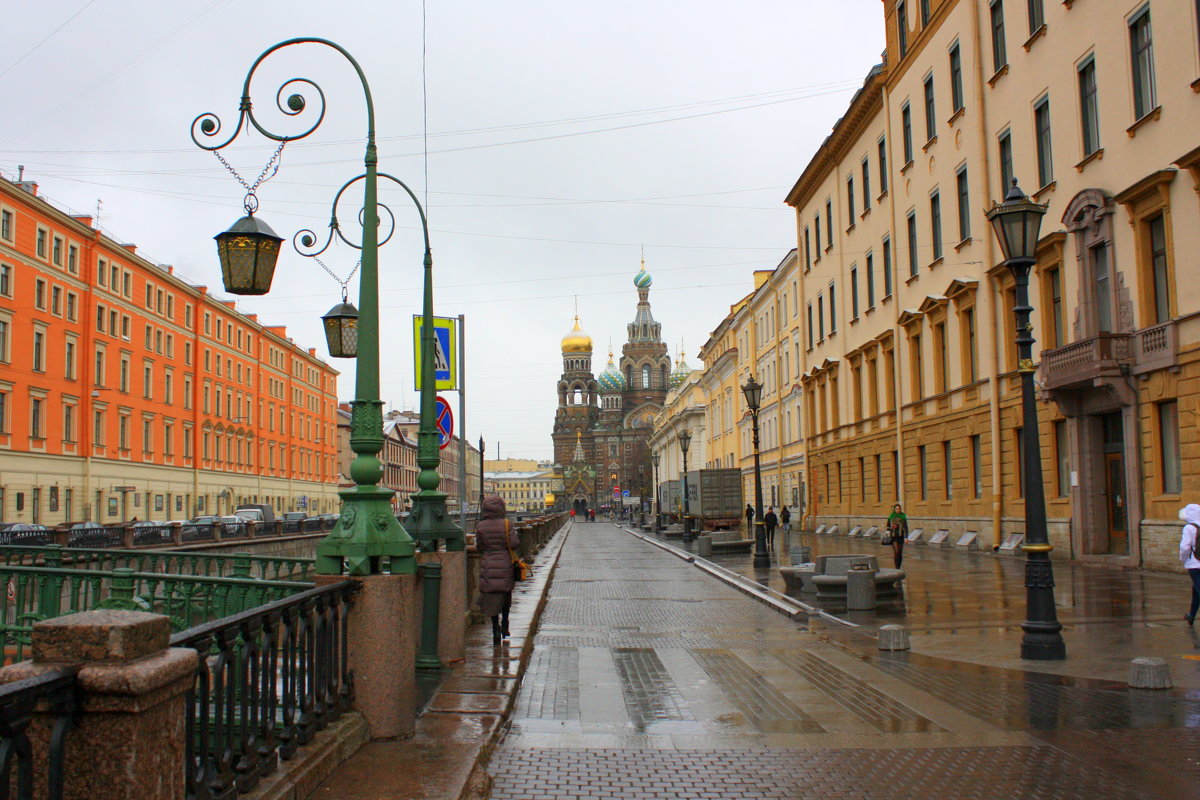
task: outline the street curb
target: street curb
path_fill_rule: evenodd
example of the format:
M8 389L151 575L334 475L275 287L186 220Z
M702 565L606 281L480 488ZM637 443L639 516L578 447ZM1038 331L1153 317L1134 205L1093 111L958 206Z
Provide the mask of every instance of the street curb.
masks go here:
M524 637L519 660L519 671L505 701L500 724L495 727L485 741L479 743L473 757L473 765L457 795L458 800L485 800L490 797L492 780L486 769L499 742L507 731L516 697L521 687L533 649L533 640L547 601L548 590L553 581L563 546L573 527L574 522L568 522L561 531L554 535L543 552L548 560L540 559L533 564L534 573L543 572L533 582L538 583L536 599L527 594L513 602L535 600L534 610Z
M691 564L707 574L721 581L792 619L796 619L801 616L816 617L850 628L859 628L858 624L845 620L816 607L795 599L764 586L694 554L627 527L614 526Z

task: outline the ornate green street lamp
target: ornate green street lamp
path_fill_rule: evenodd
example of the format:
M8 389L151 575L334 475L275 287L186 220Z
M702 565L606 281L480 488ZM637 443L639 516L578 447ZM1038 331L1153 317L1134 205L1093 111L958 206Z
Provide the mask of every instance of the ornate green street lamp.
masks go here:
M770 566L770 559L766 544L765 524L763 517L763 498L760 463L759 440L759 411L763 386L751 376L742 388L747 404L752 416L753 454L755 493L755 508L754 529L755 549L753 563L754 568L765 568Z
M682 455L682 489L683 493L682 508L683 542L692 542L694 537L691 532L690 519L688 513L689 509L688 484L688 453L692 436L688 429L684 429L677 435Z
M1066 657L1065 644L1057 618L1053 592L1054 585L1052 565L1049 555L1053 548L1048 539L1034 377L1036 366L1032 358L1033 335L1028 287L1030 271L1035 264L1040 225L1048 205L1034 203L1021 191L1015 178L1005 200L988 211L987 216L999 241L1008 268L1014 278L1016 329L1022 392L1022 419L1023 491L1025 503L1026 539L1023 548L1027 555L1025 578L1027 594L1027 610L1021 649L1021 658L1036 660L1060 660Z
M350 445L355 454L349 474L356 485L339 493L343 501L340 522L317 547L317 573L362 575L383 572L385 558L392 573L414 573L414 538L429 550L445 539L447 549L460 550L464 547L462 533L446 512L445 494L437 491L439 458L434 420L434 391L435 335L433 329L432 261L426 217L418 198L400 179L377 171L374 106L370 89L360 65L344 48L326 39L305 37L286 40L267 49L256 59L245 77L236 128L228 138L220 142L221 120L211 112L194 118L190 136L200 148L213 152L246 188L246 216L217 239L227 291L239 294L262 294L268 291L280 240L267 225L252 216L259 206L254 190L278 171L278 159L286 143L312 135L325 117L324 91L310 78L291 78L276 91L276 110L287 116L298 116L309 108L303 92L311 90L318 100L313 123L298 133L284 136L266 129L254 115L250 87L256 69L270 55L283 48L300 44L317 44L337 50L353 66L363 87L368 119L363 173L343 184L334 197L328 238L318 250L315 232L302 229L293 238L293 246L304 256L317 257L337 239L362 252L358 316L352 339L357 362L355 396L352 406ZM379 485L384 470L378 456L383 447L382 402L379 397L379 347L378 249L395 233L392 211L378 202L378 177L389 179L403 188L418 209L424 238L421 416L418 437L419 488L407 532L390 509L393 491ZM247 184L217 152L231 144L249 126L280 145L254 184ZM337 210L342 195L360 179L364 185L360 218L363 237L357 243L347 238L339 225ZM340 336L330 343L331 355L349 352L350 311L340 306L323 318L328 335L333 324ZM380 240L380 209L386 210L391 226Z

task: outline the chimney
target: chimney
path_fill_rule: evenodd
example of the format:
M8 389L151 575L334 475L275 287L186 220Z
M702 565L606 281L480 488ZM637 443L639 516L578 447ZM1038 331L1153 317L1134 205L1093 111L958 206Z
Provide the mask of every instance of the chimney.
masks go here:
M24 169L25 169L24 165L18 165L18 179L17 183L18 187L36 197L38 186L36 182L30 181L26 181L23 179Z

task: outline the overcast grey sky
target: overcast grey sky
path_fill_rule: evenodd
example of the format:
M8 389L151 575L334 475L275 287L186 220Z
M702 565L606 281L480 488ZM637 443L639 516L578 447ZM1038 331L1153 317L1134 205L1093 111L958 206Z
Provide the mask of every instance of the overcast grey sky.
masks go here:
M438 315L467 316L467 436L486 438L490 456L550 457L560 337L571 327L575 295L584 328L596 339L595 372L604 368L609 340L618 352L637 302L632 282L644 246L654 312L674 353L682 340L689 361L735 300L750 290L752 270L774 267L795 242L794 224L782 199L883 50L880 0L747 0L739 2L516 0L427 0L428 183L422 153L422 5L414 0L326 3L273 0L45 0L6 3L0 74L6 109L0 128L0 172L13 179L20 163L47 197L80 213L102 208L100 224L144 255L221 294L213 237L241 215L242 189L212 155L193 146L187 132L194 116L211 110L232 126L245 73L259 52L287 37L316 36L335 40L359 59L375 96L381 167L428 197ZM289 77L311 77L326 93L327 116L315 135L285 147L280 174L260 189L260 216L287 240L300 227L325 232L334 190L360 170L366 123L362 94L351 68L333 52L306 45L274 54L260 69L253 84L256 113L273 130L295 131L271 111L276 87ZM421 251L416 211L397 191L383 195L397 217L398 233L381 254L384 353L381 396L397 408L413 408L411 320L420 303ZM238 302L268 324L285 324L296 343L325 353L318 317L339 299L337 285L316 263L287 249L270 295ZM273 152L273 144L256 133L223 152L250 181ZM333 270L348 274L358 256L343 245L322 258ZM354 395L353 361L335 360L343 400ZM350 227L359 204L341 214Z

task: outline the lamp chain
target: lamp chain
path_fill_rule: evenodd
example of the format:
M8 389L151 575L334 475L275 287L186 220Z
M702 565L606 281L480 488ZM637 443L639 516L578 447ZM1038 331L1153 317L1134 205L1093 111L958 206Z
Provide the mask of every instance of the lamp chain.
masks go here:
M252 214L258 209L258 201L256 195L257 188L274 177L277 173L280 166L281 154L288 140L284 139L280 143L256 179L253 184L249 184L221 154L217 149L212 151L215 156L244 188L247 193L244 200L244 205L248 214Z
M360 258L347 277L343 280L318 257L313 256L314 260L332 277L339 283L342 288L343 294L343 300L345 300L347 293L347 286L362 263Z

